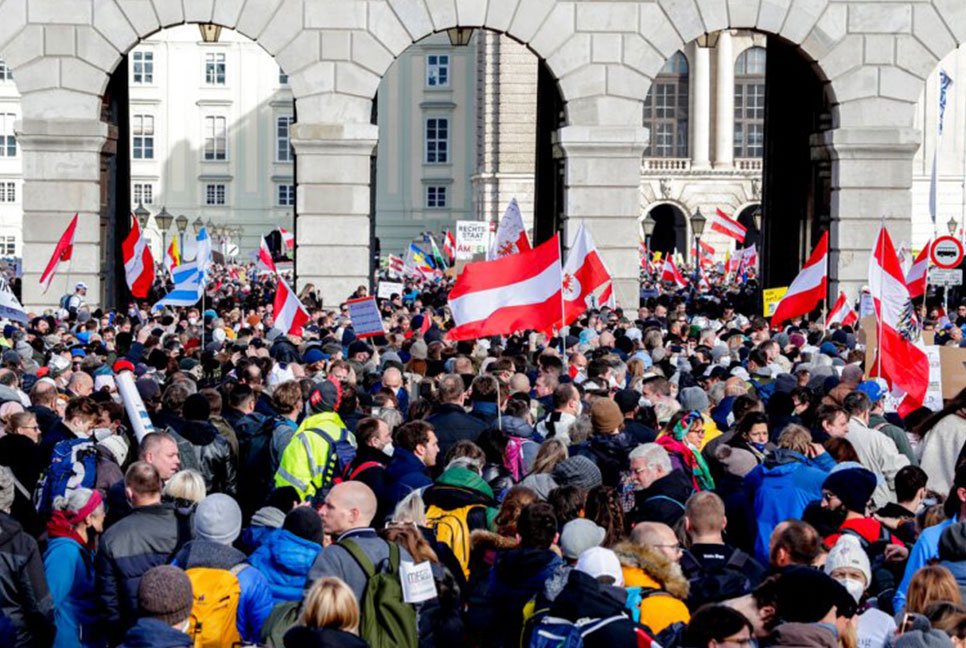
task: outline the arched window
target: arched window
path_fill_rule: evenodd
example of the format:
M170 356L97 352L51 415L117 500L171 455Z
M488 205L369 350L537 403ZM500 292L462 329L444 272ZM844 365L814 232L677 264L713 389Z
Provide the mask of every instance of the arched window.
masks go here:
M688 62L683 53L679 51L668 60L653 82L644 104L644 124L649 130L649 143L645 150L644 156L658 158L688 158L688 118L689 96Z
M765 81L766 51L763 47L752 47L741 53L735 63L735 91L734 158L759 158L763 156L764 147Z

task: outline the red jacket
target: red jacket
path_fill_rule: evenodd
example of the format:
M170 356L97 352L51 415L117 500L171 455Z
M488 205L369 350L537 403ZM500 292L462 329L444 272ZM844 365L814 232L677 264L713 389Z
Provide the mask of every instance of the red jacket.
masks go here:
M888 538L890 543L902 546L905 546L903 542L887 529L883 528L882 523L872 518L856 518L848 520L841 525L839 531L826 537L824 542L826 547L829 549L834 546L842 535L844 530L849 529L854 534L858 534L869 543L873 543Z

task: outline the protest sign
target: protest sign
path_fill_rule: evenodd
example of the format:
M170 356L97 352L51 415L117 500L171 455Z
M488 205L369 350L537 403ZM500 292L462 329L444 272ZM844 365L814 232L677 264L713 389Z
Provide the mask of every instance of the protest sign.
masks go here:
M378 285L378 291L377 295L379 299L391 299L392 295L395 294L402 296L404 291L404 287L402 283L398 282L380 281Z
M381 316L374 296L348 301L349 314L356 337L361 338L383 335L385 333Z
M482 221L456 221L456 259L466 261L471 260L477 255L485 255L489 246L490 230L490 223Z
M787 292L789 287L780 287L778 288L767 289L763 291L763 313L765 317L771 317L774 313L778 305Z

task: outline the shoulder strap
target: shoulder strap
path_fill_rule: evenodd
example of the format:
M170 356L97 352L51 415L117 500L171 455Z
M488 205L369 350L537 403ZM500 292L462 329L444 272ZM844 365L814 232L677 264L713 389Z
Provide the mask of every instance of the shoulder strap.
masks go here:
M349 466L346 467L347 474L345 476L346 480L350 481L355 479L359 474L370 468L381 467L381 463L375 460L364 462L358 466L355 470L348 472Z
M677 506L684 510L686 509L685 505L679 501L666 495L656 495L646 499L644 503L651 502L657 500L665 500L671 502Z
M851 535L855 537L859 540L861 547L866 550L870 547L870 543L862 534L855 530L851 528L840 529L840 533Z
M17 478L13 473L11 469L10 473L14 483L15 488L25 497L29 500L31 500L31 495L24 486Z
M628 618L623 615L616 615L611 617L587 622L586 624L578 624L582 638L614 622Z
M345 549L356 561L360 566L368 578L372 578L375 573L375 568L372 562L366 554L362 551L361 547L351 539L348 538L338 541L338 545ZM390 559L392 559L392 549L395 545L389 542L390 548ZM397 547L396 562L398 568L398 549Z
M749 557L746 553L741 550L736 548L726 563L726 568L729 568L739 570L743 569L747 562Z

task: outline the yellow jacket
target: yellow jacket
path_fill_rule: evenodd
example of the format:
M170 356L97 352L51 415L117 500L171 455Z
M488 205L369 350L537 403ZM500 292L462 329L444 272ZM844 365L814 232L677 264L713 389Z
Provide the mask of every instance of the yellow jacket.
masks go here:
M701 446L699 450L703 450L710 441L723 434L718 428L714 420L707 414L703 414L702 416L704 423L704 435Z
M341 477L337 468L337 450L332 443L345 442L355 446L355 437L347 428L337 413L326 412L310 416L304 420L282 453L279 466L274 479L276 488L290 485L297 490L303 501L329 486L335 478Z
M641 546L626 540L613 548L621 563L625 587L638 587L659 590L667 593L643 597L640 609L640 623L649 627L655 636L674 622L690 622L690 614L684 602L688 594L688 582L684 577L678 564L672 562L659 550Z

